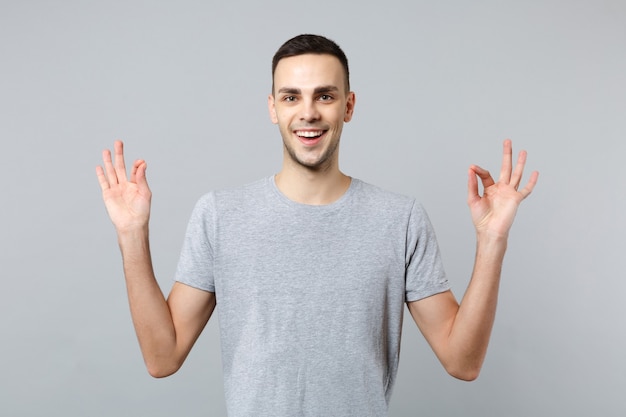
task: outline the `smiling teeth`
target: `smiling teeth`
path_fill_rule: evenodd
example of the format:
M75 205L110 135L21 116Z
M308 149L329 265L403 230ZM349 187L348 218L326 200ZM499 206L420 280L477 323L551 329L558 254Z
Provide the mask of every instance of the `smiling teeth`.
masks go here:
M311 138L321 136L321 134L324 132L320 131L300 131L296 133L298 134L297 135L301 137Z

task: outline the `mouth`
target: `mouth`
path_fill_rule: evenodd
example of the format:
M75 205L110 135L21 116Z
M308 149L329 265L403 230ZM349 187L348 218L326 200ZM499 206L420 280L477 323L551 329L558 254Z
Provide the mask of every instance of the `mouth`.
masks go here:
M294 130L294 133L297 137L303 144L311 146L317 144L322 138L326 132L326 130L318 129L302 129L300 130Z

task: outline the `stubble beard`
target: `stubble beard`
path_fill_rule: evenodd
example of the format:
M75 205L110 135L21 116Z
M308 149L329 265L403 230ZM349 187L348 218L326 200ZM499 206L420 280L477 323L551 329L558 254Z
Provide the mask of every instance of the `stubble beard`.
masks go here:
M283 138L283 142L284 148L292 161L298 165L312 171L319 172L327 171L331 168L334 159L338 150L340 140L337 140L331 143L329 147L314 161L309 162L300 158L294 148L290 146L287 140Z

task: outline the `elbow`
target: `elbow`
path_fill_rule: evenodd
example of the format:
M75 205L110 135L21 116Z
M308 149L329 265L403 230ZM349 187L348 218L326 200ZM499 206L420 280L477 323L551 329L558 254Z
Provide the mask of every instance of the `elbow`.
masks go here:
M150 376L158 379L167 377L175 373L179 370L181 365L176 363L169 364L154 362L146 362L146 368Z
M151 376L158 379L170 376L178 371L182 366L185 360L186 356L181 354L174 349L165 349L142 349L142 354L145 366L148 373Z
M453 377L460 380L464 381L469 382L476 380L479 376L482 366L482 360L480 363L474 362L451 364L444 366L447 373Z
M469 382L473 381L477 379L480 373L480 368L473 369L469 368L468 369L458 370L459 369L451 370L447 370L448 374L457 379L464 381Z
M449 355L441 360L442 365L448 374L457 379L469 382L476 380L479 376L485 359L485 351L481 351L477 352L465 352L457 353L453 355Z
M169 376L175 373L177 371L161 370L163 369L148 368L148 372L151 377L158 379L164 378Z

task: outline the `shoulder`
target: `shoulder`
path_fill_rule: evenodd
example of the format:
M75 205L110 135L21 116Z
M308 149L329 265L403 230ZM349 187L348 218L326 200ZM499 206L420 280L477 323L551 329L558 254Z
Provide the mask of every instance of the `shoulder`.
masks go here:
M194 212L203 217L210 215L218 215L222 216L229 213L237 212L251 208L260 208L268 198L271 193L270 182L269 178L263 178L243 185L212 190L202 195L197 201L195 205Z
M414 206L419 205L414 197L389 190L383 188L358 179L353 179L355 182L356 193L355 191L356 198L370 203L389 208L410 209Z
M430 222L429 217L423 205L416 197L388 190L357 179L355 179L356 183L356 187L355 198L359 204L383 216L399 221L403 219L413 224L422 226Z
M226 202L243 200L253 198L256 196L265 194L268 189L268 178L264 178L246 184L232 187L226 187L213 190L207 192L198 199L198 204L207 205Z

